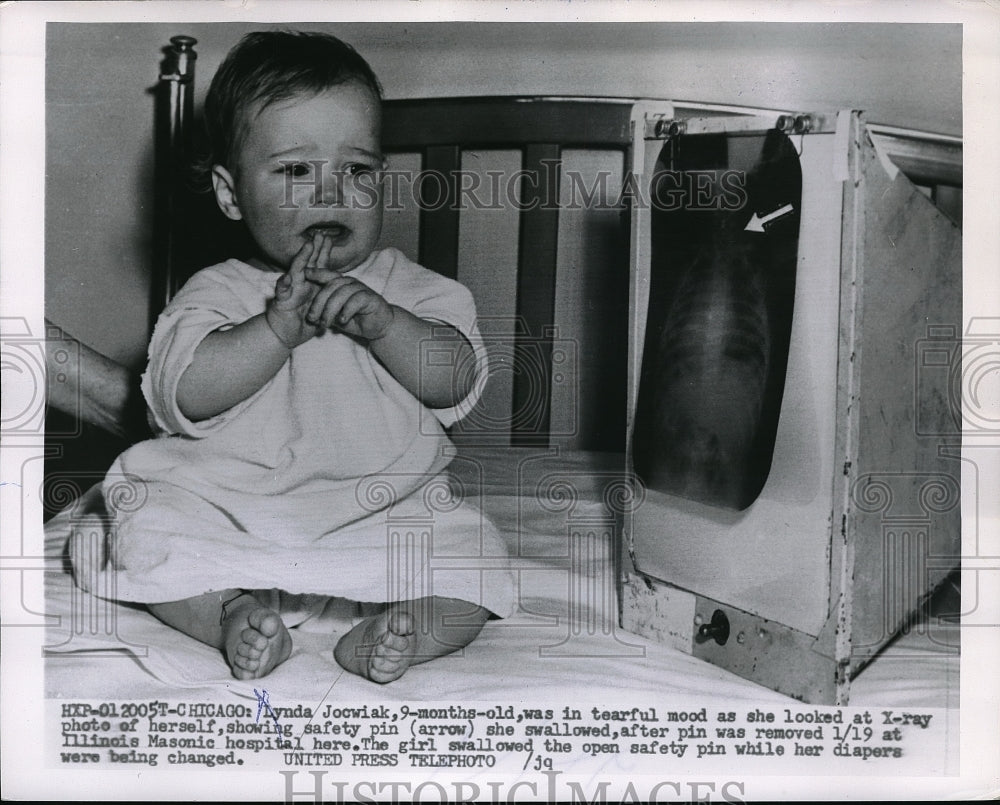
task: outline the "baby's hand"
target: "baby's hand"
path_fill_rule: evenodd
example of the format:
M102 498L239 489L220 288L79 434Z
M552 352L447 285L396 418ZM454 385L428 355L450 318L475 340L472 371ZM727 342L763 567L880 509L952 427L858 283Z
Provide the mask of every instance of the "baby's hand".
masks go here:
M318 249L314 240L308 240L295 256L288 271L277 280L275 287L275 295L268 305L265 313L266 321L279 340L290 350L307 341L319 333L320 329L306 321L306 314L320 287L306 278L306 267Z
M380 295L359 280L333 272L320 270L310 270L309 276L317 281L322 277L323 285L312 299L305 320L311 325L324 328L330 328L371 341L378 340L386 334L395 317L394 308Z

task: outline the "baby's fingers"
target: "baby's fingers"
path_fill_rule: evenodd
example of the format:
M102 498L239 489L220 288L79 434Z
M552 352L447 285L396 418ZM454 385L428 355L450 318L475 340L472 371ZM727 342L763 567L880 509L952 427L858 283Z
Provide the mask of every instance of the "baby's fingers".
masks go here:
M347 284L351 283L350 279L345 278L341 280L336 279L322 286L313 298L306 316L306 321L311 324L320 325L328 328L334 325L333 320L344 298L338 292Z
M275 299L282 302L288 299L292 293L292 282L288 275L289 274L283 274L277 279L275 286Z
M315 260L315 268L326 269L329 267L331 254L333 246L333 241L329 236L324 235L321 240L321 245L319 249L318 254Z
M367 311L371 308L375 295L369 288L361 288L354 291L339 308L334 323L339 326L343 326L349 322L359 313Z
M292 284L298 284L306 282L306 268L313 257L316 250L315 240L309 239L301 247L294 257L286 275L290 280Z
M311 242L306 242L295 255L289 268L284 274L279 277L275 285L275 301L284 307L290 308L302 305L312 297L315 288L307 279L305 275L305 266L315 249Z

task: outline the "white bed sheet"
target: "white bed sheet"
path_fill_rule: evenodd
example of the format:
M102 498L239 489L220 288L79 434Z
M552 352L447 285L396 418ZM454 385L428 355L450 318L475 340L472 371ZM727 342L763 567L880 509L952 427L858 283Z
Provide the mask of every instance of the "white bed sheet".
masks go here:
M492 479L481 488L481 501L515 551L520 544L521 607L512 619L488 622L480 637L462 653L411 668L401 679L382 687L342 671L333 659L332 646L350 623L351 607L333 600L323 614L294 628L292 657L263 680L243 682L233 679L220 653L165 626L140 607L100 604L75 588L69 575L55 567L46 576L47 613L59 620L48 629L45 686L47 698L69 700L195 698L218 701L222 697L255 700L254 688L266 687L271 701L309 704L381 700L388 702L588 702L635 701L669 703L670 708L758 704L775 708L796 703L786 697L681 652L616 629L614 607L591 606L577 623L592 626L574 630L567 614L580 583L608 584L613 577L609 539L600 542L603 554L586 566L587 580L566 568L566 501L545 508L530 495L511 494L516 489L534 488L557 476L569 478L578 495L573 516L600 518L605 512L598 493L620 459L584 453L546 454L541 462L523 462L515 451L490 451L459 462L457 475L467 480L481 469ZM946 711L957 746L959 678L958 625L923 622L888 647L852 684L851 706ZM60 555L72 526L72 506L46 524L48 556Z

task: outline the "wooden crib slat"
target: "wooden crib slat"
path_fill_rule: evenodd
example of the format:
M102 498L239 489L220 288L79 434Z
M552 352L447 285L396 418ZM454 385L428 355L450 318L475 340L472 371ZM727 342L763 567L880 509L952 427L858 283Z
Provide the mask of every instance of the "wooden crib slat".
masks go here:
M422 264L449 277L456 277L460 212L450 204L458 198L457 178L450 171L460 170L462 149L520 149L523 169L538 174L540 181L527 187L521 203L526 207L542 203L542 209L521 209L516 311L520 321L514 343L510 439L511 445L546 445L550 442L553 330L555 315L556 267L559 218L557 207L561 148L626 151L631 144L630 119L633 101L625 99L592 99L549 97L482 97L390 100L385 103L382 136L385 153L420 153L424 170L450 177L446 185L448 203L420 211L418 258ZM440 189L436 176L425 189L434 201Z
M518 147L531 142L559 143L563 148L627 148L631 141L630 126L631 101L533 97L482 97L476 98L408 99L386 101L382 137L385 151L417 150L443 143L462 143L465 147L494 148Z
M522 184L517 285L517 314L524 327L515 335L514 356L515 367L512 408L511 444L515 446L548 445L551 413L552 342L555 307L556 268L559 218L558 202L561 149L559 144L530 144L525 147L522 165L527 177Z
M457 203L456 175L460 168L461 152L458 145L436 145L425 148L423 159L423 175L420 185L421 208L420 213L419 262L424 266L452 279L457 279L459 223L459 211Z

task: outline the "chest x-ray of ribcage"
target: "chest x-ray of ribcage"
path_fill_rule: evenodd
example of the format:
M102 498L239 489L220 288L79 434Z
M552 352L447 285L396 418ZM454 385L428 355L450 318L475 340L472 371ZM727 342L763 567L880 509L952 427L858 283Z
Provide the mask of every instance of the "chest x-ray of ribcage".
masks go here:
M651 251L650 296L640 388L633 441L635 469L648 488L739 511L751 505L763 487L769 471L784 385L793 310L802 173L790 138L775 130L763 135L735 138L722 135L703 135L670 140L662 148L651 183Z

